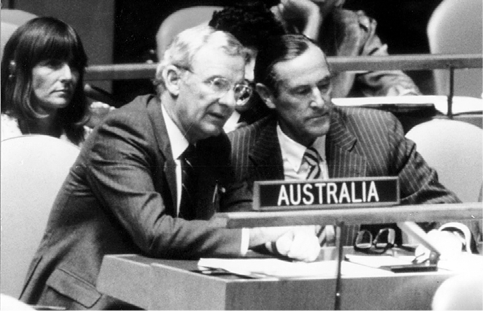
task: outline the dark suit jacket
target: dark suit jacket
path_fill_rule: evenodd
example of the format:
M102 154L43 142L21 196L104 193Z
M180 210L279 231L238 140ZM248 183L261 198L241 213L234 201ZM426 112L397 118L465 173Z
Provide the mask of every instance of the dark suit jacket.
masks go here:
M428 166L416 149L416 145L412 141L405 139L402 127L395 117L389 113L373 109L345 108L335 106L331 118L331 125L326 141L326 156L330 178L334 178L374 176L399 176L401 204L442 203L460 202L458 198L438 182L436 171ZM276 131L276 118L272 115L261 120L249 126L241 128L228 134L232 144L232 160L236 170L236 179L248 181L248 190L252 187L254 181L261 180L283 180L284 176L281 150ZM351 244L354 232L349 232L345 244ZM247 196L245 200L249 200L251 195ZM358 230L352 227L351 231Z
M200 166L199 195L196 208L196 221L187 221L176 217L176 183L175 166L158 98L150 96L138 97L130 104L111 113L101 125L89 137L58 195L52 210L45 235L28 273L25 287L21 296L22 301L33 304L63 306L69 309L93 308L97 309L129 307L114 299L101 294L96 289L96 281L103 256L109 254L135 253L158 258L196 258L202 256L236 256L240 254L241 230L231 230L222 228L210 218L218 208L218 189L222 189L233 175L229 168L230 144L225 134L196 143Z

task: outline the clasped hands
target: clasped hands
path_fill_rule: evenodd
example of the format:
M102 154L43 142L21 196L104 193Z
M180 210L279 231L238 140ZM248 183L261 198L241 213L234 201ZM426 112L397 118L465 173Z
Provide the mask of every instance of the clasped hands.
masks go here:
M284 233L274 241L266 242L265 246L270 253L298 261L310 262L316 260L320 252L321 248L317 234L320 230L320 226L300 226L298 227L293 227Z

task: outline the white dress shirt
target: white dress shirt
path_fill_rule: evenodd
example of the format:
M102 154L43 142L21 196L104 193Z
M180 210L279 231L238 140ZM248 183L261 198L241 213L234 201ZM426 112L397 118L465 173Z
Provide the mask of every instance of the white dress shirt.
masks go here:
M172 156L175 162L176 166L176 183L177 195L177 214L179 213L179 209L181 201L182 185L182 177L180 157L189 145L189 143L186 138L168 114L166 110L163 105L161 105L162 113L165 123L171 147Z
M172 155L176 165L176 172L177 200L177 214L179 213L179 209L181 201L182 185L182 177L180 157L189 145L188 141L181 131L171 118L162 104L161 105L162 113L165 123L167 130L168 137L170 142ZM249 228L242 228L241 251L242 256L246 255L249 247Z
M296 142L283 133L279 125L277 125L277 136L280 144L283 162L284 174L284 179L289 181L292 180L306 180L310 170L310 166L304 159L305 150L308 148ZM322 160L318 163L321 169L321 179L325 180L329 179L328 168L325 149L326 136L324 135L316 139L312 145L318 152ZM331 225L326 225L318 235L320 244L326 246L335 245L335 227Z
M304 159L304 155L307 148L304 146L296 142L283 133L279 125L277 125L277 134L281 149L285 180L305 180L307 177L310 170L310 166ZM328 172L328 168L326 160L325 147L326 136L324 135L316 139L312 145L318 152L322 160L319 164L321 169L322 175L321 179L325 180L329 178Z

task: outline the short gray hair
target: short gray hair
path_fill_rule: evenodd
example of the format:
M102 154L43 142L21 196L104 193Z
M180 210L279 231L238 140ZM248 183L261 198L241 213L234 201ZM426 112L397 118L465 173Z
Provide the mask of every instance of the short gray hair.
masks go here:
M234 56L240 56L247 60L248 58L247 50L241 45L237 39L227 32L217 30L207 25L203 24L185 30L177 35L173 40L164 53L162 59L159 63L156 71L155 80L156 87L159 95L165 90L165 86L163 76L163 72L168 66L173 65L182 68L190 69L195 54L203 47L208 45L217 48L222 49L227 55Z

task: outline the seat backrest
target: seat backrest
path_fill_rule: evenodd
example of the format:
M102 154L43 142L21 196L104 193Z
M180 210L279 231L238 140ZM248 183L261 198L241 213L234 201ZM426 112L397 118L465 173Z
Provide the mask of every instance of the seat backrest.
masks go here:
M429 165L438 171L439 181L446 187L454 192L464 202L477 202L479 198L483 180L482 154L483 130L478 127L468 123L459 121L443 119L435 119L419 124L411 129L405 136L415 142L417 150L423 157Z
M4 46L8 40L18 27L22 25L32 19L38 16L32 14L21 10L11 9L2 9L1 12L1 55L3 55Z
M436 310L440 311L447 310L483 310L483 274L481 271L481 267L475 266L475 271L471 273L465 272L457 274L445 280L437 289L434 294L432 301L432 310ZM475 256L475 263L477 258ZM460 262L463 264L464 260Z
M431 54L482 54L482 0L444 0L434 11L428 23L427 31ZM482 97L482 69L475 69L455 70L455 95L470 96L480 98ZM449 88L449 72L446 70L434 70L436 92L440 95L447 95Z
M79 148L72 144L53 137L41 135L29 135L5 139L1 143L1 272L0 276L2 293L18 298L20 294L27 270L43 236L49 214L58 191L67 175L79 152Z
M161 60L164 52L175 36L184 30L204 23L208 23L211 18L214 11L221 10L224 8L220 6L194 6L192 7L184 8L174 12L165 19L161 24L156 35L157 49L157 55L159 60Z

